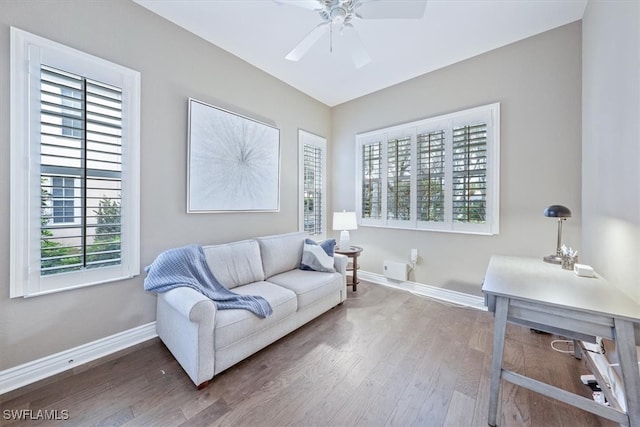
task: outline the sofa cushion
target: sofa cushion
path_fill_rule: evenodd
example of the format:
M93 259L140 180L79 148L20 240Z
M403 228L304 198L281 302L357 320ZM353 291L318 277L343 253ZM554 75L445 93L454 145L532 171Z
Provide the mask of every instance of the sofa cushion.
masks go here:
M204 252L210 269L216 278L230 290L238 286L260 281L265 280L260 253L260 248L256 240L246 240L224 244L207 246L203 247Z
M262 258L262 263L265 279L274 275L298 268L302 259L303 243L305 239L310 236L305 231L285 234L270 236L260 237L256 239L258 241Z
M304 242L302 260L300 265L300 269L327 272L335 272L334 263L334 257L335 239L330 239L319 243L307 238Z
M246 337L260 332L296 312L297 308L297 301L295 293L290 290L271 283L262 281L236 287L233 292L243 295L259 295L266 299L272 307L273 315L263 319L246 310L239 309L225 310L217 310L215 317L214 347L217 351Z
M268 281L276 284L292 291L296 293L299 311L332 293L339 291L344 288L344 277L339 273L330 273L296 269L270 277Z

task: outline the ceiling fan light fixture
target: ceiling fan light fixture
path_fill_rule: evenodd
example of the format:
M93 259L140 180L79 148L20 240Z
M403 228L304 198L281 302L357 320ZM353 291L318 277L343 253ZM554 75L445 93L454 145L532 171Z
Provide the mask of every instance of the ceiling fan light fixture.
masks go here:
M330 18L333 24L342 24L345 20L347 16L347 12L344 8L340 7L334 7L330 12Z

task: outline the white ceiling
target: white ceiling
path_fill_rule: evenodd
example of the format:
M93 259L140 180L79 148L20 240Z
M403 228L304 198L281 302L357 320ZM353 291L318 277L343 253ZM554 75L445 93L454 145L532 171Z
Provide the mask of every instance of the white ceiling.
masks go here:
M329 52L329 32L325 34L298 63L289 61L284 58L321 20L317 12L271 0L133 0L141 5L272 75L329 106L333 106L443 67L582 18L588 0L428 0L424 17L420 19L358 20L353 24L373 61L357 70L343 41L336 30L333 36L333 52Z

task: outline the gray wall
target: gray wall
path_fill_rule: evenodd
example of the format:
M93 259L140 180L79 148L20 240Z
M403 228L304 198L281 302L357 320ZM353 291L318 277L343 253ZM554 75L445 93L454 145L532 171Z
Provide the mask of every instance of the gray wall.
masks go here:
M52 1L0 0L0 190L0 293L0 370L5 369L141 325L155 320L155 297L142 290L142 276L130 280L28 299L9 299L9 26L14 26L72 47L140 71L142 78L141 133L141 266L148 265L159 252L171 247L189 243L215 243L297 229L297 128L328 137L330 130L330 109L278 80L127 0L90 1ZM281 206L279 213L186 214L187 101L191 97L274 123L281 131Z
M637 301L640 302L640 167L640 57L640 1L590 1L586 10L583 22L583 102L582 106L583 122L583 243L585 247L583 260Z
M480 286L491 254L508 254L541 257L555 252L557 222L543 216L543 210L550 204L564 204L573 211L573 217L565 225L565 243L580 250L581 189L581 22L576 22L447 67L336 107L332 108L333 174L332 198L334 209L354 210L358 195L355 182L355 137L357 133L495 102L501 102L501 168L500 235L486 236L364 227L351 232L351 242L365 247L360 261L362 270L382 274L382 262L386 259L409 262L410 248L418 248L421 258L409 279L424 284L480 294Z

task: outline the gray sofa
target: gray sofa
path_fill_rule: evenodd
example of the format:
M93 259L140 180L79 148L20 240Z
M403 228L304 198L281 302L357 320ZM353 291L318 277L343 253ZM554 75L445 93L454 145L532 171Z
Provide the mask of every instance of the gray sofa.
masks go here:
M156 327L159 336L198 388L204 387L214 376L284 336L345 300L347 295L346 280L347 257L335 253L334 260L335 273L300 270L304 240L310 236L306 233L290 233L223 244L203 247L210 269L221 283L238 294L262 296L269 302L274 313L263 320L247 310L217 310L214 302L198 292L188 287L180 287L158 295Z

